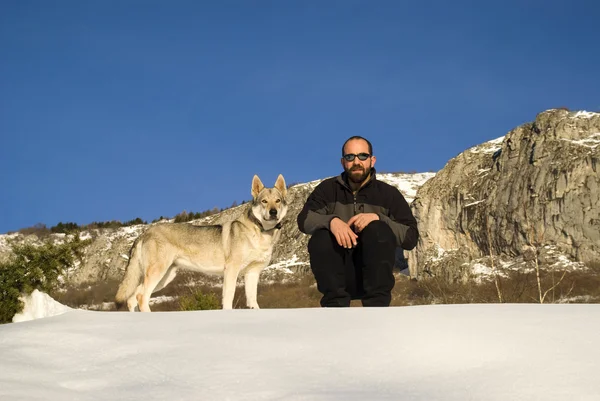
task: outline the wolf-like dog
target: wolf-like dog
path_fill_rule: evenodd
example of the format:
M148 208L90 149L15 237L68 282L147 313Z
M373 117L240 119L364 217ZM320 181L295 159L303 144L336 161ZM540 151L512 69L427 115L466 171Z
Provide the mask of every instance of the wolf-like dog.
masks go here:
M287 189L283 176L279 175L273 188L266 188L256 174L253 178L251 192L253 200L247 210L237 219L220 225L196 226L186 223L160 224L152 226L136 239L131 249L125 276L116 294L117 306L127 302L128 309L133 312L138 307L141 312L150 312L149 299L152 293L163 288L173 280L179 268L211 274L223 275L222 305L224 309L232 309L233 301L238 275L243 273L245 280L245 290L248 307L258 309L257 296L258 279L261 272L270 262L274 245L280 236L281 223L288 211Z

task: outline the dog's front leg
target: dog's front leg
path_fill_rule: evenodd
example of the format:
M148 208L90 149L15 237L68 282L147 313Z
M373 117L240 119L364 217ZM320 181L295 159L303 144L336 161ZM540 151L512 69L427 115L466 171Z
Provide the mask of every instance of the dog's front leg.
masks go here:
M247 303L247 307L253 309L260 309L257 300L257 288L258 284L259 276L263 268L261 267L249 269L245 275L245 291Z
M233 309L233 299L235 294L237 279L239 273L239 269L234 265L225 265L223 285L222 300L223 309Z

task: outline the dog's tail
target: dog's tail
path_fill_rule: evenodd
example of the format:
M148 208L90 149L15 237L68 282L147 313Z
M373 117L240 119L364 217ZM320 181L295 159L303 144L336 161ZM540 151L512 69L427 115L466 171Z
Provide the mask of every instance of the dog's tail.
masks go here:
M137 238L132 247L128 264L126 270L125 276L117 291L115 298L115 302L117 310L121 309L126 300L133 295L138 285L139 285L144 274L140 258L141 256L141 249L143 240L141 236Z

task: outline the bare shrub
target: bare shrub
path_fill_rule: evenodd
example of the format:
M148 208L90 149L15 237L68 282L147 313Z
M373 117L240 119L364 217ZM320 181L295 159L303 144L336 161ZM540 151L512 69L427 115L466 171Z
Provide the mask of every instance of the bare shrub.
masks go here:
M68 285L63 289L59 291L54 291L49 295L60 303L73 308L78 308L83 305L87 306L96 305L108 302L114 302L114 298L120 281L112 279L113 280L105 280L94 282L87 282L76 285Z
M36 235L38 238L43 239L41 238L46 238L52 233L50 229L45 226L47 225L40 223L38 223L33 226L25 228L18 230L19 233L25 235Z

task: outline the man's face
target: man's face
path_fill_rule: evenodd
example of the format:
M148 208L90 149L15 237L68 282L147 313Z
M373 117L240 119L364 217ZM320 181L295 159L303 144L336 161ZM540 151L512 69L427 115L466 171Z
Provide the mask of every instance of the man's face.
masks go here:
M349 180L355 183L360 184L370 175L372 167L374 166L376 160L374 156L370 156L366 160L362 161L356 156L351 162L342 157L341 162L345 172L347 173ZM369 148L367 142L361 139L357 139L347 142L344 148L344 155L351 154L357 155L361 153L369 154Z

